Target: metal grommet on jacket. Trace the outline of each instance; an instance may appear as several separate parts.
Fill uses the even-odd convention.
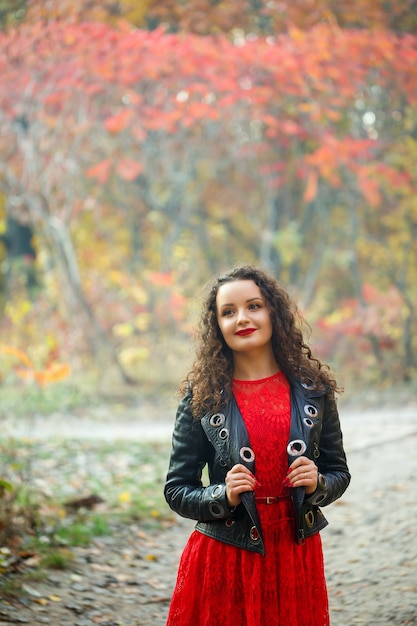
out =
[[[240,450],[240,457],[245,461],[249,463],[253,462],[255,459],[255,455],[253,451],[250,447],[242,447]]]
[[[215,485],[212,490],[211,495],[213,498],[217,498],[221,496],[224,490],[225,489],[221,486],[223,485]]]
[[[313,510],[311,510],[311,509],[307,511],[305,515],[305,520],[308,527],[311,528],[313,525],[315,521],[315,518]]]
[[[259,531],[256,527],[257,526],[252,526],[249,532],[250,540],[254,543],[258,543],[260,540],[261,539]]]
[[[216,413],[211,416],[210,421],[210,425],[216,428],[219,427],[224,424],[225,420],[225,418],[224,414],[220,413]]]
[[[223,518],[229,515],[229,511],[226,507],[223,501],[225,494],[226,488],[224,484],[217,484],[208,487],[208,492],[210,495],[210,500],[208,503],[208,507],[211,515],[216,518]]]
[[[290,441],[287,447],[287,453],[291,456],[299,456],[303,454],[306,450],[306,445],[304,441],[300,439],[298,439]]]
[[[218,437],[222,440],[226,440],[229,436],[229,432],[227,428],[221,428],[221,429],[218,434]]]
[[[318,415],[318,408],[311,404],[306,404],[304,407],[304,412],[308,417],[312,418],[316,418]]]
[[[225,516],[226,512],[225,508],[219,503],[214,501],[210,501],[208,506],[210,512],[213,517],[217,518],[221,518]]]
[[[326,496],[326,494],[322,493],[312,497],[311,500],[312,504],[319,506],[325,500]]]

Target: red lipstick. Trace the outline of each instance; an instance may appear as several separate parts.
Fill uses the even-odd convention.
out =
[[[257,329],[251,328],[247,328],[236,332],[235,334],[239,336],[246,336],[252,334]]]

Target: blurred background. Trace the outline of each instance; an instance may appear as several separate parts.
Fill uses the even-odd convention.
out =
[[[111,0],[13,0],[0,2],[0,388],[6,409],[8,395],[30,385],[43,390],[58,381],[60,403],[76,401],[84,393],[132,394],[151,399],[172,393],[191,361],[193,328],[204,284],[215,273],[234,264],[257,263],[267,267],[291,293],[313,329],[311,342],[318,356],[334,367],[348,397],[359,390],[414,389],[417,364],[417,2],[410,0],[353,0],[347,4],[333,0]]]
[[[178,387],[193,358],[193,334],[206,282],[216,273],[237,264],[258,263],[272,272],[290,293],[312,328],[311,343],[316,355],[335,369],[338,383],[345,388],[342,423],[352,480],[346,499],[328,512],[335,523],[325,537],[331,608],[337,624],[417,624],[413,507],[416,470],[417,270],[417,0],[25,0],[0,1],[0,619],[38,624],[39,610],[47,612],[43,623],[68,624],[68,611],[80,612],[82,623],[137,624],[139,600],[141,624],[165,625],[179,546],[185,542],[186,531],[163,498]],[[103,576],[112,553],[112,590]],[[135,597],[119,590],[129,586],[134,572]],[[73,568],[84,583],[73,589]]]

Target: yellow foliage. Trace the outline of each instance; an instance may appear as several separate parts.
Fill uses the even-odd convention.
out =
[[[135,299],[139,304],[145,305],[148,301],[148,295],[146,291],[141,287],[137,286],[131,288],[130,293]]]
[[[136,364],[149,358],[149,350],[145,347],[129,347],[122,350],[119,355],[119,359],[122,364],[127,367],[129,366],[133,366]]]
[[[295,262],[300,257],[301,251],[302,238],[300,234],[298,226],[296,222],[290,222],[286,227],[277,232],[274,238],[274,244],[281,257],[284,266],[288,266]]]
[[[131,502],[131,493],[127,491],[126,491],[119,493],[118,499],[120,503],[126,504]]]
[[[120,323],[114,325],[112,331],[113,329],[113,335],[116,337],[125,338],[131,336],[133,331],[132,325],[129,323]]]
[[[348,320],[353,316],[353,312],[351,307],[346,307],[336,310],[327,316],[326,317],[326,324],[330,327],[344,321]]]
[[[14,301],[10,300],[5,304],[5,314],[9,316],[14,325],[20,325],[32,308],[32,303],[28,300],[21,300],[17,302],[12,302]]]
[[[363,237],[359,237],[356,244],[358,253],[364,261],[375,267],[384,268],[388,268],[392,263],[392,258],[387,252],[387,247],[385,242],[371,241]]]
[[[128,278],[126,273],[118,270],[112,269],[110,269],[108,275],[110,283],[111,282],[121,287],[125,287],[128,286]]]
[[[151,4],[150,0],[142,0],[139,2],[136,0],[120,0],[120,4],[124,7],[123,15],[126,20],[132,24],[139,26],[143,26],[145,18],[149,9],[150,4]]]
[[[151,314],[147,313],[144,312],[137,316],[136,317],[134,321],[135,327],[140,331],[144,331],[148,330],[151,319]]]

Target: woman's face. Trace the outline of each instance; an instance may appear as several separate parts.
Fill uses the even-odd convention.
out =
[[[272,326],[269,309],[259,287],[251,280],[237,280],[221,285],[218,290],[216,300],[216,309],[218,325],[226,343],[233,352],[257,351],[270,345],[272,333]]]

